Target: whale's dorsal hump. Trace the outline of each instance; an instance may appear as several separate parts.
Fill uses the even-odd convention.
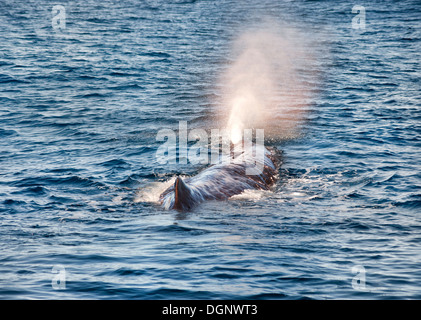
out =
[[[186,185],[184,181],[179,177],[177,177],[174,184],[174,191],[175,195],[174,200],[174,209],[181,210],[181,211],[188,210],[193,206],[193,200],[190,188]]]

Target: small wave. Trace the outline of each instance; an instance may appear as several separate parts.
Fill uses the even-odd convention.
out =
[[[135,187],[139,185],[140,183],[141,182],[132,176],[130,176],[123,180],[124,181],[119,182],[119,185],[127,187]]]
[[[397,201],[392,203],[394,206],[399,207],[410,209],[417,209],[421,208],[421,200],[408,200],[406,201]]]
[[[102,98],[109,97],[113,94],[109,93],[105,93],[93,92],[92,93],[80,94],[74,96],[74,98],[78,99],[81,98]]]
[[[15,78],[4,74],[0,74],[0,83],[4,83],[2,84],[9,83],[25,83],[26,81],[15,79]]]
[[[107,167],[130,167],[130,164],[125,161],[121,159],[113,159],[103,162],[102,162],[98,164]]]
[[[143,53],[140,55],[146,56],[162,58],[170,58],[171,56],[170,54],[163,52],[146,52],[148,53]]]
[[[117,77],[139,77],[139,74],[146,71],[146,69],[138,69],[139,73],[138,74],[132,73],[120,72],[114,71],[109,73],[110,76]]]
[[[372,229],[372,226],[370,226],[361,222],[357,221],[349,221],[349,219],[345,219],[347,220],[343,222],[336,225],[341,229],[365,231]]]
[[[121,90],[136,89],[144,89],[144,87],[136,83],[131,83],[129,84],[119,85],[111,87],[108,87],[109,89],[114,90]]]
[[[19,134],[14,130],[6,129],[1,129],[0,127],[0,137],[12,136],[17,135]]]
[[[196,235],[201,235],[210,233],[211,232],[205,229],[188,227],[186,226],[182,226],[178,224],[170,224],[172,225],[158,226],[151,226],[146,229],[146,230],[154,232],[153,233],[157,232],[161,233],[184,234],[189,233],[187,234],[198,236]]]
[[[146,274],[148,272],[143,269],[141,270],[132,269],[124,267],[123,267],[116,270],[109,271],[105,271],[98,274],[98,276],[142,276]]]
[[[281,293],[263,293],[255,295],[254,295],[247,297],[247,299],[256,300],[269,300],[284,299],[288,298],[288,295]]]
[[[22,200],[8,199],[7,199],[3,201],[3,204],[9,206],[19,205],[23,205],[27,203],[26,202]]]
[[[34,187],[29,187],[24,189],[20,191],[14,192],[12,193],[23,194],[27,194],[40,195],[44,195],[48,194],[48,189],[44,187],[40,186],[32,186]]]
[[[48,176],[46,177],[35,177],[25,178],[14,182],[10,185],[17,187],[29,187],[49,185],[75,185],[85,187],[105,187],[106,185],[100,182],[96,181],[91,178],[87,178],[78,176],[60,177],[52,177]]]

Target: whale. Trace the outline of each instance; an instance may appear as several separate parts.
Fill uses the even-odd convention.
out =
[[[159,202],[163,208],[169,210],[174,209],[182,212],[191,210],[199,204],[205,201],[216,200],[227,200],[231,197],[242,193],[247,190],[269,190],[275,183],[278,177],[279,168],[282,163],[281,152],[275,148],[268,148],[262,145],[254,145],[255,153],[250,148],[247,152],[242,148],[236,147],[228,154],[221,155],[217,163],[209,166],[201,171],[196,175],[184,178],[177,176],[174,183],[162,193],[159,198]],[[256,157],[255,154],[260,154],[262,157]]]

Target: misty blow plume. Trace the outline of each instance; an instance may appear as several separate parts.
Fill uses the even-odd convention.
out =
[[[316,59],[310,40],[298,31],[288,28],[265,26],[259,29],[245,31],[233,44],[232,50],[233,60],[221,78],[223,90],[222,116],[229,129],[241,131],[245,129],[265,129],[265,137],[282,138],[290,138],[299,134],[298,125],[304,118],[312,97],[312,93],[317,89],[318,75],[314,67]]]

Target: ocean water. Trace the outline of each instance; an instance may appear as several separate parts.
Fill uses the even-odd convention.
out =
[[[93,0],[64,2],[66,27],[59,29],[53,23],[55,1],[0,0],[0,299],[421,299],[421,126],[420,56],[421,52],[421,5],[419,1],[364,1],[355,4],[332,1],[192,1]],[[160,164],[156,158],[158,129],[166,128],[177,130],[179,121],[187,121],[190,127],[212,129],[222,90],[217,80],[234,58],[229,45],[244,29],[257,27],[266,17],[299,31],[313,42],[306,50],[315,55],[314,70],[305,70],[319,74],[307,83],[312,92],[304,118],[297,123],[300,133],[267,142],[283,152],[283,164],[279,171],[279,180],[273,190],[248,192],[227,201],[205,203],[186,213],[162,210],[156,200],[160,192],[179,175],[191,176],[199,172],[204,166],[189,164]],[[352,7],[357,4],[365,8],[365,29],[352,28],[357,13],[352,13]]]

